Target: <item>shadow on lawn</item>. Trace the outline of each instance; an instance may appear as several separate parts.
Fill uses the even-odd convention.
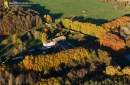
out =
[[[102,19],[95,19],[91,18],[87,18],[83,20],[83,22],[87,22],[98,25],[98,26],[102,26],[101,25],[108,22],[108,20]]]
[[[94,41],[98,38],[88,35],[84,37],[79,39],[68,39],[67,41],[71,43],[73,45],[77,47],[79,47],[80,46],[85,48],[94,46],[95,43],[92,42],[96,42]],[[91,46],[91,44],[92,44],[92,45]]]
[[[130,18],[130,14],[126,14],[123,16],[129,16]]]
[[[99,26],[101,26],[103,24],[108,22],[108,20],[102,19],[98,19],[90,18],[86,18],[83,16],[73,16],[75,17],[71,17],[69,18],[73,20],[71,21],[76,21],[83,22],[87,23],[85,22],[95,24]]]
[[[52,16],[53,20],[54,20],[61,17],[63,14],[64,13],[57,13],[53,14],[49,12],[52,11],[48,9],[47,10],[45,6],[41,6],[40,4],[32,4],[31,7],[27,7],[30,8],[39,12],[41,18],[43,19],[43,15],[48,14]],[[30,0],[16,0],[19,2],[30,2]]]
[[[8,35],[0,35],[0,42],[1,42],[5,39],[9,37]]]

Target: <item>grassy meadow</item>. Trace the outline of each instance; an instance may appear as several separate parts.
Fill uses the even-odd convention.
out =
[[[86,21],[92,20],[95,21],[93,20],[97,20],[99,19],[100,21],[107,20],[109,21],[113,19],[117,18],[126,14],[129,14],[130,12],[128,12],[120,10],[116,10],[115,11],[114,6],[111,5],[103,2],[101,2],[98,0],[17,0],[20,1],[32,1],[36,2],[41,5],[40,6],[36,5],[31,7],[35,10],[39,11],[41,15],[44,14],[51,14],[54,19],[59,18],[71,17],[80,15],[85,17],[86,19],[87,17]],[[81,11],[86,10],[86,12],[84,13]]]

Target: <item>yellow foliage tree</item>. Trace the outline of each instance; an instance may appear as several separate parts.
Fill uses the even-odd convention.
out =
[[[11,37],[13,37],[13,43],[16,43],[17,41],[17,34],[15,34]]]
[[[25,59],[23,61],[23,66],[24,66],[26,70],[31,70],[33,68],[34,62],[34,58],[31,54],[31,56],[25,56]]]
[[[4,8],[9,8],[8,0],[4,0]]]
[[[123,74],[129,75],[130,77],[130,67],[124,67],[126,68],[122,69]]]
[[[64,51],[59,52],[59,53],[48,55],[39,55],[35,56],[35,58],[34,60],[34,56],[26,56],[24,60],[19,64],[22,65],[22,63],[25,68],[25,69],[29,70],[28,69],[32,70],[31,69],[35,71],[41,71],[39,72],[46,70],[50,70],[52,68],[61,66],[59,65],[63,63],[66,65],[68,65],[69,61],[76,60],[74,61],[80,62],[81,59],[83,59],[87,62],[89,58],[90,60],[90,55],[89,51],[84,48],[74,48],[76,49],[71,49]]]
[[[120,66],[115,67],[113,66],[107,66],[105,72],[107,75],[111,75],[112,76],[116,75],[120,76],[124,74],[122,73],[127,74],[125,71],[128,71],[125,69],[122,70],[122,72]],[[123,72],[123,71],[124,71],[125,72]]]
[[[111,75],[112,76],[116,74],[117,70],[115,67],[111,66],[107,66],[106,69],[105,73],[108,75]]]
[[[65,28],[71,29],[76,31],[81,32],[85,34],[93,36],[98,38],[107,32],[107,30],[100,26],[95,25],[97,24],[86,23],[82,23],[78,21],[74,21],[74,23],[72,20],[68,19],[62,19],[62,23]]]
[[[46,33],[42,33],[42,39],[41,39],[43,43],[47,40],[48,37]]]
[[[44,15],[43,17],[45,21],[49,23],[52,22],[52,17],[49,15]]]

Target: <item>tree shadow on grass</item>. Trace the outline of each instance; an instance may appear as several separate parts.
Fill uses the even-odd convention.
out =
[[[0,45],[0,49],[2,49],[6,47],[6,45]]]
[[[0,35],[0,42],[3,42],[1,41],[9,37],[8,35]]]
[[[23,43],[24,42],[28,39],[28,38],[27,34],[25,34],[20,37]]]
[[[101,26],[103,24],[108,22],[108,20],[102,19],[98,19],[90,18],[86,18],[83,16],[73,16],[75,17],[70,17],[68,18],[73,20],[71,21],[76,21],[83,22],[87,23],[85,22],[95,24],[99,26]]]
[[[102,19],[95,19],[91,18],[87,18],[83,20],[83,22],[87,22],[98,25],[98,26],[102,26],[101,25],[108,22],[108,20]]]
[[[52,11],[48,9],[47,10],[45,6],[41,6],[40,4],[32,4],[31,7],[27,7],[30,8],[39,12],[41,18],[43,19],[43,15],[48,14],[52,16],[53,20],[59,18],[64,14],[62,13],[56,13],[54,14],[49,12]],[[16,0],[19,2],[30,2],[30,0]]]
[[[129,16],[130,18],[130,14],[126,14],[124,15],[122,16]]]

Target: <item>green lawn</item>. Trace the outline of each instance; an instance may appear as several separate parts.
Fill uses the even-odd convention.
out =
[[[111,20],[117,18],[126,14],[129,14],[130,12],[127,12],[119,10],[114,10],[114,7],[113,6],[97,0],[29,0],[32,1],[36,2],[42,6],[44,7],[33,6],[32,8],[39,11],[41,15],[42,14],[46,14],[50,13],[53,17],[54,18],[62,18],[78,15],[82,15],[86,17],[87,18],[92,18],[92,20],[99,19]],[[84,13],[81,11],[86,10],[86,12]],[[20,1],[24,1],[22,0],[17,0]],[[23,0],[26,1],[28,0]]]

